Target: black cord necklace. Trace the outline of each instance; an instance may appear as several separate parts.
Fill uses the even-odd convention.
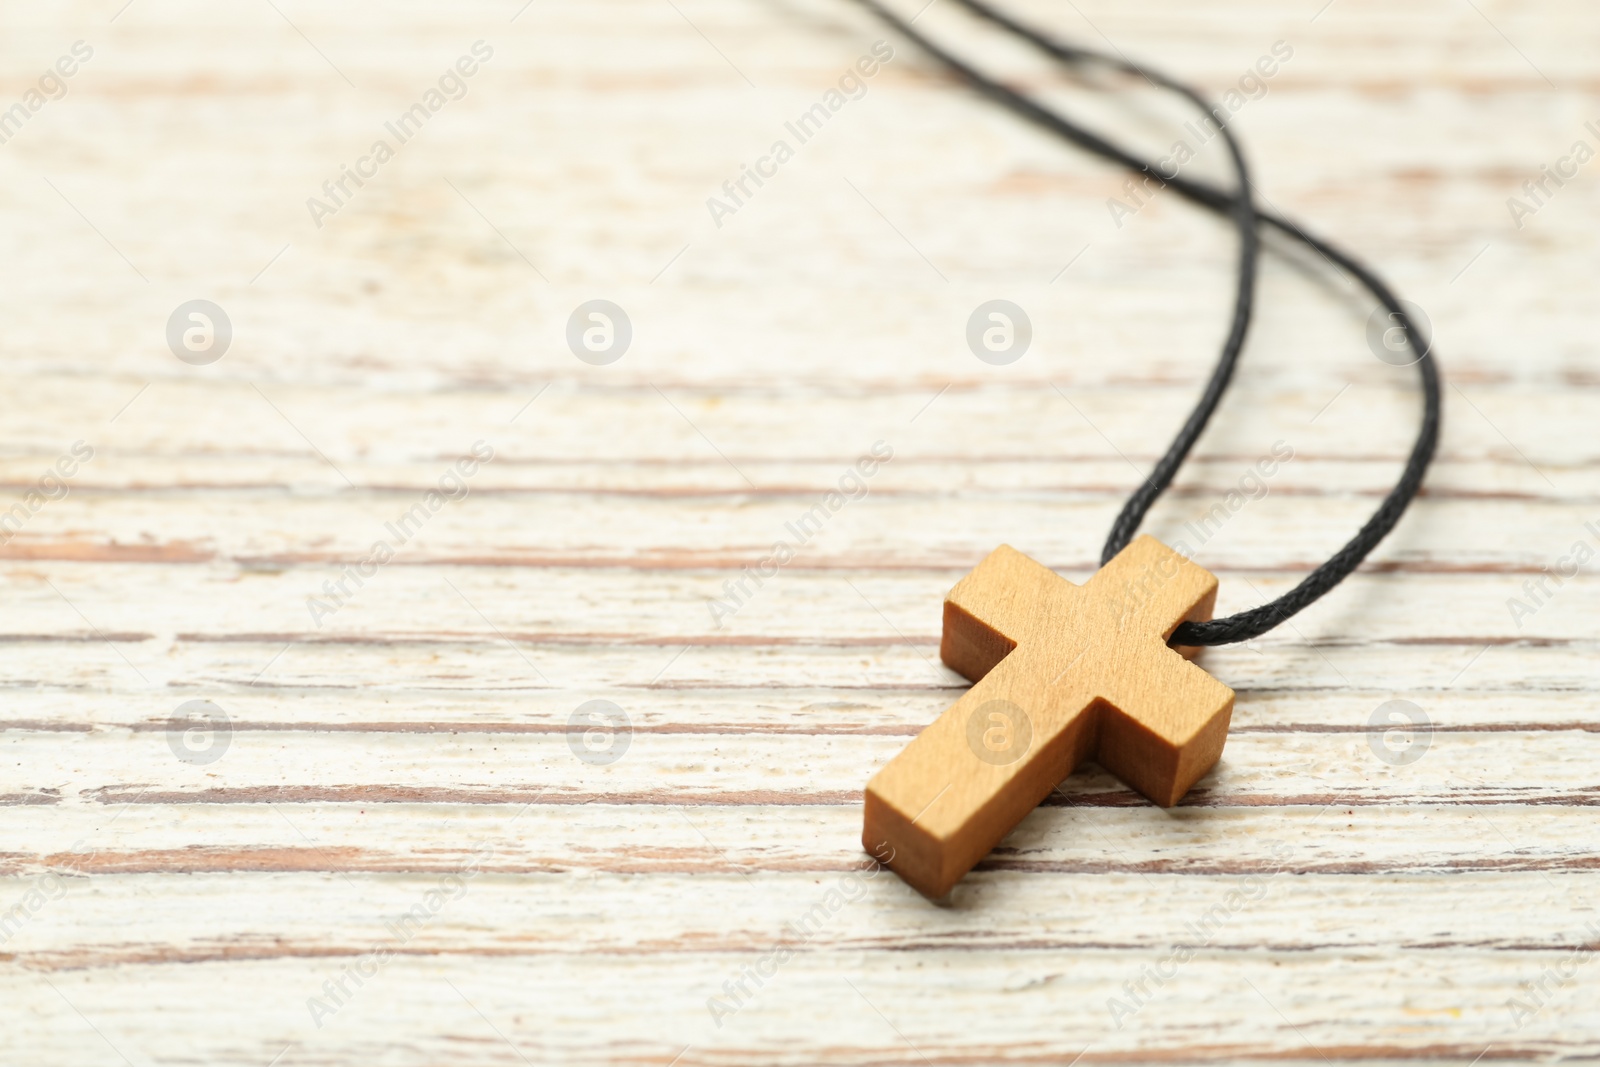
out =
[[[914,887],[933,898],[944,895],[1075,767],[1089,757],[1159,805],[1172,806],[1221,758],[1235,693],[1178,653],[1257,637],[1308,606],[1350,574],[1394,526],[1418,490],[1436,448],[1440,418],[1440,380],[1428,346],[1391,290],[1367,266],[1274,212],[1258,210],[1246,159],[1226,120],[1194,89],[1121,58],[1059,42],[978,0],[954,0],[959,6],[1040,49],[1067,67],[1097,66],[1142,77],[1189,100],[1217,123],[1238,181],[1235,193],[1160,170],[1151,163],[1004,85],[942,48],[876,0],[859,1],[989,98],[1068,141],[1131,169],[1234,222],[1238,240],[1237,281],[1230,328],[1202,397],[1163,456],[1122,508],[1105,543],[1100,570],[1081,587],[1003,544],[958,582],[945,599],[940,659],[975,684],[866,783],[862,845]],[[1151,536],[1134,537],[1148,510],[1171,481],[1218,406],[1233,373],[1251,321],[1263,225],[1314,250],[1358,280],[1387,311],[1413,351],[1423,386],[1423,423],[1400,479],[1355,537],[1286,594],[1255,609],[1212,621],[1217,578]]]
[[[1207,386],[1185,423],[1143,484],[1131,495],[1115,521],[1102,552],[1102,565],[1129,544],[1150,507],[1168,486],[1211,417],[1229,383],[1251,319],[1260,241],[1261,224],[1315,251],[1352,276],[1385,308],[1415,354],[1423,392],[1423,416],[1417,437],[1398,482],[1354,537],[1286,594],[1260,606],[1219,620],[1181,623],[1170,641],[1178,646],[1208,646],[1241,642],[1257,637],[1306,608],[1348,576],[1394,527],[1418,491],[1436,449],[1440,423],[1440,383],[1429,340],[1421,335],[1388,285],[1359,259],[1306,232],[1299,224],[1274,212],[1257,210],[1246,160],[1226,121],[1197,91],[1176,80],[1123,58],[1061,42],[980,0],[954,0],[959,6],[1029,43],[1069,67],[1093,65],[1136,76],[1187,98],[1219,124],[1238,182],[1237,194],[1179,175],[1164,176],[1151,163],[992,78],[940,46],[877,0],[858,0],[981,93],[1032,122],[1093,153],[1138,172],[1201,206],[1233,218],[1239,241],[1236,295],[1229,332]]]

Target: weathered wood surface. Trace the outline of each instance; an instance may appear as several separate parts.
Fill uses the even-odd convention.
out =
[[[0,548],[0,1059],[14,1064],[1071,1063],[1504,1061],[1600,1055],[1596,974],[1600,679],[1591,567],[1521,620],[1506,604],[1600,524],[1594,162],[1516,228],[1505,201],[1595,132],[1600,11],[1569,1],[1017,5],[1067,36],[1114,45],[1222,93],[1279,40],[1294,52],[1236,119],[1270,202],[1372,259],[1430,316],[1449,384],[1444,442],[1425,495],[1362,571],[1287,627],[1202,660],[1239,695],[1225,757],[1176,809],[1159,811],[1092,766],[1071,777],[938,907],[863,863],[860,787],[964,688],[936,659],[941,598],[1002,540],[1082,582],[1118,506],[1187,409],[1220,339],[1232,249],[1225,228],[1164,193],[1117,227],[1106,208],[1126,179],[963,94],[907,46],[720,228],[705,205],[885,33],[847,2],[698,0],[336,8],[99,1],[0,10],[0,105],[10,107],[79,39],[94,53],[0,150],[0,476],[7,509],[80,439],[95,455]],[[1370,309],[1322,262],[1272,256],[1235,392],[1146,530],[1174,545],[1280,440],[1296,455],[1194,555],[1221,579],[1219,615],[1275,596],[1347,538],[1392,482],[1416,423],[1414,375],[1375,360],[1362,336]],[[935,3],[918,21],[1037,89],[1165,153],[1178,110],[1136,86],[1089,94]],[[320,230],[305,205],[480,38],[493,58]],[[718,626],[708,607],[880,439],[895,455],[782,571]],[[315,620],[308,609],[480,439],[496,454],[335,613]],[[1014,365],[979,363],[963,340],[972,308],[1000,296],[1029,310],[1035,341]],[[626,308],[635,338],[612,366],[580,363],[563,340],[571,309],[599,296]],[[163,337],[173,307],[201,297],[231,315],[233,347],[210,367],[179,362]],[[609,765],[577,759],[568,717],[588,699],[613,700],[629,717],[628,749]],[[230,717],[228,748],[211,764],[177,759],[168,719],[188,700],[210,700]],[[1368,718],[1393,698],[1414,702],[1433,726],[1416,761]],[[352,995],[319,1020],[307,1002],[342,977]],[[1224,173],[1209,149],[1193,172]]]

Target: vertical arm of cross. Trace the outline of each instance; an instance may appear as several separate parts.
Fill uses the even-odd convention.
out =
[[[1077,601],[1084,591],[1008,546],[1001,546],[956,585],[946,600],[941,656],[946,663],[977,683],[867,784],[863,844],[921,891],[939,897],[1043,799],[1090,751],[1095,737],[1091,698],[1081,686],[1051,684],[1083,654],[1085,646]]]

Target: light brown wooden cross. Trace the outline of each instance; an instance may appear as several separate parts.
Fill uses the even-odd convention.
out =
[[[940,898],[1085,759],[1093,759],[1155,803],[1171,807],[1213,766],[1223,749],[1234,700],[1233,691],[1187,660],[1195,649],[1175,650],[1165,643],[1180,622],[1210,620],[1217,587],[1216,577],[1150,536],[1140,536],[1079,587],[1007,545],[995,550],[952,589],[945,600],[941,658],[976,684],[869,781],[866,788],[863,845],[921,893]]]

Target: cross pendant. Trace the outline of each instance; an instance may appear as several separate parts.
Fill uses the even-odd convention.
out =
[[[945,663],[976,683],[869,781],[865,793],[863,846],[926,896],[942,897],[1085,759],[1093,760],[1160,806],[1172,806],[1215,764],[1223,749],[1234,700],[1234,692],[1188,660],[1196,649],[1176,650],[1165,643],[1180,622],[1210,620],[1218,582],[1213,575],[1152,537],[1141,535],[1080,587],[1007,545],[1000,546],[959,582],[946,597],[940,653]]]

